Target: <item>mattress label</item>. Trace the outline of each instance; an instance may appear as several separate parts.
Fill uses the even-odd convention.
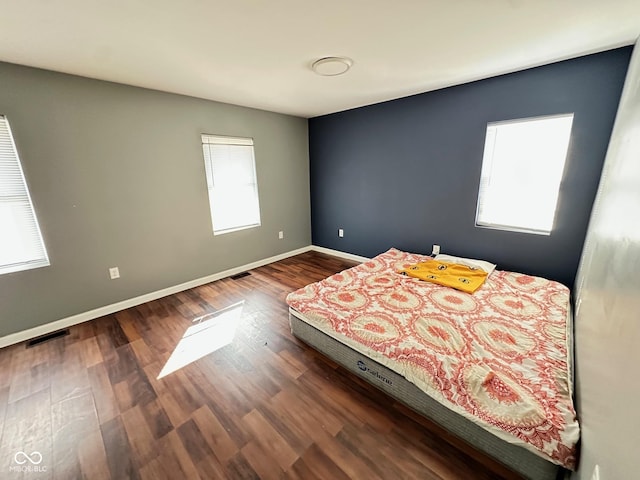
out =
[[[380,380],[390,386],[393,386],[393,381],[380,374],[379,372],[368,367],[362,360],[357,360],[357,367],[362,371],[367,373],[371,375],[377,379]]]

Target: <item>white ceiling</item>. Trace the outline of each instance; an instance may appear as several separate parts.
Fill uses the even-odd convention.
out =
[[[361,106],[633,43],[640,33],[640,0],[197,0],[0,0],[0,60],[90,77],[306,117],[310,117]],[[351,56],[355,64],[345,76],[320,78],[308,68],[315,59],[333,55]]]

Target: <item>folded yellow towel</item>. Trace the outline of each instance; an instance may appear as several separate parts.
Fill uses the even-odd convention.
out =
[[[483,269],[477,269],[464,265],[441,261],[429,260],[429,261],[413,264],[399,271],[399,273],[426,281],[449,287],[472,294],[483,284],[488,274]]]

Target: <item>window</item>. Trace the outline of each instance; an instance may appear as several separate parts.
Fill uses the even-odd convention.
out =
[[[573,118],[573,114],[543,117],[491,123],[487,127],[477,207],[476,226],[539,234],[549,235],[553,227],[560,185],[567,153]]]
[[[240,138],[206,135],[202,135],[202,139],[210,206],[214,235],[228,233],[237,230],[260,226],[260,213],[254,154],[253,140],[249,138]]]
[[[30,269],[50,265],[21,166],[8,121],[4,116],[0,115],[0,274]]]

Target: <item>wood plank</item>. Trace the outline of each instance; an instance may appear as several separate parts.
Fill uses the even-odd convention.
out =
[[[296,460],[298,456],[291,446],[285,440],[261,414],[257,410],[253,410],[243,417],[243,422],[252,434],[256,442],[264,448],[276,461],[283,471],[288,469]]]
[[[132,457],[138,469],[143,467],[152,460],[158,456],[158,451],[153,434],[148,426],[139,406],[136,406],[122,413],[121,417],[124,428],[132,450]]]
[[[99,424],[91,392],[85,392],[81,391],[78,395],[66,397],[51,405],[51,415],[54,469],[57,478],[76,478],[81,476],[82,468],[79,456],[80,447],[92,433],[99,434]]]
[[[305,462],[304,459],[300,458],[295,463],[287,472],[285,472],[284,478],[288,480],[324,480],[323,478],[319,477],[312,471],[310,469]]]
[[[342,430],[344,423],[327,410],[315,403],[313,399],[302,392],[291,389],[287,389],[277,395],[270,402],[291,418],[291,422],[302,427],[313,439],[318,430],[323,430],[328,432],[332,437]]]
[[[110,474],[112,479],[124,479],[136,480],[140,477],[133,458],[133,450],[129,442],[121,417],[118,416],[101,425],[101,432],[107,458],[107,462]]]
[[[141,339],[141,337],[137,327],[136,319],[138,315],[135,309],[128,309],[116,313],[115,317],[120,327],[126,338],[128,343],[132,343],[137,340]]]
[[[238,451],[238,447],[229,435],[223,425],[219,422],[218,418],[214,415],[209,407],[206,405],[201,407],[193,413],[193,418],[203,436],[204,440],[209,446],[213,453],[222,465],[226,464]]]
[[[0,439],[1,441],[5,423],[5,414],[7,409],[10,389],[10,385],[0,388]]]
[[[156,458],[151,461],[146,465],[140,469],[140,478],[143,480],[172,480],[171,472],[167,470],[161,458]]]
[[[17,344],[0,349],[0,387],[10,387],[12,382],[17,380],[14,376],[11,365],[13,357],[15,351],[25,348],[24,344]]]
[[[90,385],[100,424],[103,424],[115,418],[119,413],[118,403],[119,397],[116,395],[110,382],[106,368],[103,363],[91,366],[88,371]]]
[[[376,474],[382,478],[396,478],[400,476],[399,467],[393,460],[381,455],[381,447],[383,443],[376,443],[371,436],[365,433],[365,427],[355,426],[347,424],[337,436],[337,439],[344,448],[350,451],[356,456],[364,460]],[[384,439],[385,443],[390,440]]]
[[[10,472],[12,467],[18,466],[14,459],[17,452],[24,452],[31,456],[34,452],[38,452],[42,457],[42,461],[38,466],[47,467],[46,471],[38,472],[13,472],[16,478],[30,478],[47,479],[52,478],[54,463],[52,447],[52,437],[50,391],[46,389],[35,393],[8,404],[6,409],[4,426],[0,446],[0,472]]]
[[[161,438],[171,431],[174,428],[162,406],[158,400],[153,400],[153,401],[146,403],[140,405],[141,412],[154,438],[157,439]]]
[[[176,431],[174,430],[158,441],[158,448],[161,454],[160,458],[164,467],[165,471],[169,473],[169,477],[173,479],[179,478],[182,479],[196,479],[200,478],[189,452],[185,448]]]
[[[323,429],[316,433],[317,445],[328,458],[351,478],[361,478],[371,480],[384,479],[375,472],[363,458],[345,447],[333,437],[327,434]],[[414,478],[427,478],[423,472]],[[399,450],[403,450],[401,446]],[[406,478],[412,478],[408,476]]]
[[[241,452],[239,452],[226,464],[226,470],[228,478],[232,479],[255,480],[260,480],[260,478],[252,467],[243,456]]]
[[[135,354],[138,364],[143,368],[157,360],[156,359],[156,355],[143,338],[141,338],[131,342],[130,346]]]
[[[94,430],[87,434],[77,447],[77,454],[80,465],[80,470],[83,478],[94,480],[111,480],[111,476],[106,454],[105,447],[100,430]]]
[[[85,368],[89,368],[100,363],[104,362],[104,359],[96,338],[97,337],[90,337],[81,341],[82,351],[82,355],[84,359]]]
[[[304,454],[302,457],[309,468],[314,474],[320,478],[330,478],[336,480],[350,480],[349,476],[328,457],[325,453],[317,444],[313,444]],[[387,477],[388,478],[399,478],[395,476]]]
[[[252,468],[256,473],[260,479],[267,480],[278,480],[282,477],[284,473],[281,467],[270,454],[270,453],[264,444],[256,441],[251,441],[241,449],[242,454]]]
[[[198,427],[192,419],[181,425],[177,430],[179,436],[185,449],[189,452],[189,455],[193,462],[196,463],[209,456],[213,456],[213,451],[212,451]]]

